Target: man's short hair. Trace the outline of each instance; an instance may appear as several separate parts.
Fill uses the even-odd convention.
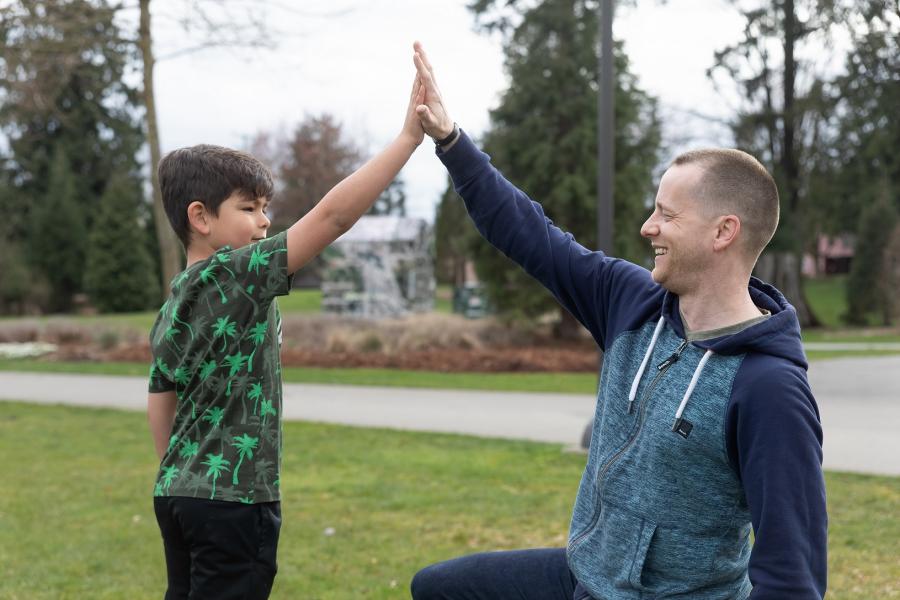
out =
[[[763,165],[751,155],[736,149],[711,148],[695,150],[683,153],[674,159],[671,166],[694,164],[701,168],[703,173],[695,193],[707,210],[717,215],[734,214],[740,219],[747,252],[755,261],[773,236],[779,222],[779,197],[776,183]]]
[[[269,169],[253,156],[243,152],[218,146],[202,144],[172,151],[162,158],[158,166],[159,183],[164,207],[172,228],[187,249],[190,241],[190,229],[186,210],[193,201],[200,201],[214,215],[218,215],[219,205],[235,193],[254,199],[264,197],[271,200],[274,189],[272,174]]]

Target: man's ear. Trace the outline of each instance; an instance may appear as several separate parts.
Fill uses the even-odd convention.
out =
[[[187,208],[188,223],[191,229],[204,236],[209,235],[210,231],[210,215],[205,205],[199,201],[193,201]]]
[[[723,251],[733,244],[738,238],[741,228],[741,223],[739,218],[735,215],[727,215],[720,217],[716,232],[716,236],[713,247],[715,251]]]

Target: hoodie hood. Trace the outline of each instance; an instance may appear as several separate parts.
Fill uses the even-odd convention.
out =
[[[770,312],[769,318],[738,333],[708,340],[691,342],[693,345],[723,355],[733,355],[751,352],[766,354],[786,359],[806,369],[808,365],[800,336],[800,327],[796,311],[778,289],[754,277],[750,277],[748,288],[751,298],[755,305]],[[666,320],[679,336],[685,337],[684,327],[680,314],[678,296],[667,292],[663,302],[662,313]]]

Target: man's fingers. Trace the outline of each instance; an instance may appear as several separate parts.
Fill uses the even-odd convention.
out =
[[[433,78],[427,67],[419,54],[414,54],[414,62],[419,76],[427,90],[436,94],[438,91]]]
[[[422,61],[429,72],[434,79],[434,70],[426,53],[421,43],[417,41],[414,44],[414,48],[416,52],[421,56]]]
[[[433,127],[437,125],[437,120],[432,112],[427,105],[422,104],[416,107],[416,113],[422,122],[426,127]]]

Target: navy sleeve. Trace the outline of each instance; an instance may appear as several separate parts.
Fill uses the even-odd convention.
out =
[[[588,329],[603,350],[617,333],[649,319],[661,304],[664,291],[652,281],[648,271],[638,266],[583,247],[569,234],[556,227],[545,215],[541,206],[506,180],[498,170],[491,165],[489,156],[478,150],[465,133],[461,133],[460,139],[448,152],[437,152],[450,173],[455,189],[463,199],[469,214],[479,232],[492,244],[548,289],[563,307]]]
[[[779,359],[763,355],[749,355],[735,378],[726,431],[729,459],[740,476],[750,510],[755,537],[749,564],[749,575],[753,588],[750,598],[757,600],[784,599],[808,600],[824,598],[827,575],[827,518],[825,488],[822,467],[822,430],[818,409],[810,389],[804,368],[785,361],[774,369],[771,361]]]

